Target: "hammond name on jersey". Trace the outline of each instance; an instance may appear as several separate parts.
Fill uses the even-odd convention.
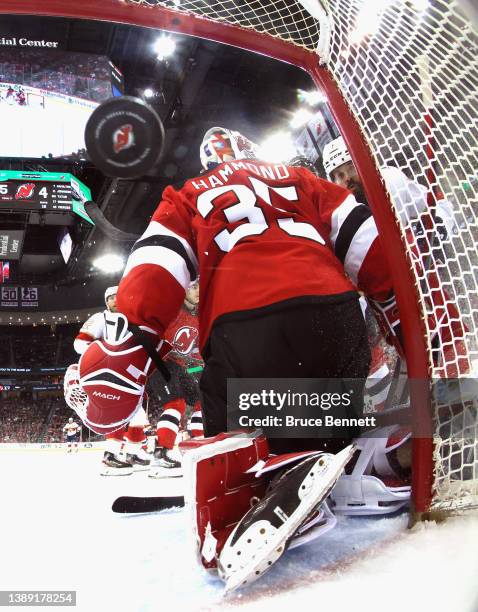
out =
[[[283,164],[268,165],[249,162],[244,162],[240,161],[222,165],[216,173],[211,173],[200,179],[190,180],[193,187],[198,190],[212,188],[225,185],[230,178],[234,179],[234,172],[241,170],[248,170],[257,176],[266,179],[286,179],[290,177],[290,173],[287,167]]]

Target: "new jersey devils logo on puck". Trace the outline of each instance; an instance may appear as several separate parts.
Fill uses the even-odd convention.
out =
[[[117,154],[124,150],[128,149],[135,144],[134,132],[132,124],[124,124],[114,131],[113,136],[113,149],[115,154]]]
[[[183,326],[178,329],[175,335],[172,343],[175,350],[181,354],[186,355],[190,353],[193,349],[195,344],[198,337],[198,330],[195,328],[187,326]]]
[[[23,184],[18,187],[15,195],[15,199],[27,199],[32,197],[34,190],[35,184],[33,183],[25,183],[27,184]]]

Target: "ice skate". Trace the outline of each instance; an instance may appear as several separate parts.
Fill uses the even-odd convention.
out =
[[[279,485],[272,488],[243,518],[229,536],[219,556],[218,565],[219,574],[226,584],[226,591],[230,591],[256,580],[276,562],[288,547],[291,539],[309,519],[329,493],[352,455],[354,446],[350,445],[336,455],[321,453],[307,458],[287,471],[280,481]]]
[[[131,463],[134,472],[149,470],[151,462],[151,456],[141,448],[134,453],[126,453],[126,460]]]
[[[154,455],[155,459],[149,477],[158,479],[162,478],[181,477],[183,473],[181,461],[181,454],[173,449],[169,449],[162,447],[158,447],[155,451]]]
[[[102,467],[101,476],[125,476],[133,474],[133,469],[132,464],[119,458],[119,457],[108,451],[105,451],[102,463]]]
[[[396,451],[411,439],[411,430],[394,425],[376,429],[369,432],[364,436],[355,440],[355,453],[343,475],[339,479],[330,496],[331,506],[335,514],[358,515],[376,515],[394,513],[410,503],[411,489],[411,471],[403,468],[399,465],[396,456]]]

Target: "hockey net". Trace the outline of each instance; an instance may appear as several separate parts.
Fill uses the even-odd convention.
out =
[[[30,106],[40,108],[44,108],[45,106],[45,99],[43,95],[36,93],[32,92],[28,92],[30,93],[27,93],[27,105]]]
[[[386,0],[382,2],[368,2],[364,0],[326,0],[322,2],[283,0],[188,0],[159,2],[155,0],[127,0],[131,3],[184,11],[277,38],[317,54],[318,60],[328,71],[356,122],[352,127],[339,124],[348,143],[351,129],[358,129],[372,155],[376,174],[385,166],[396,167],[422,186],[425,198],[413,194],[387,193],[401,236],[402,255],[408,261],[412,275],[408,298],[418,303],[421,320],[422,365],[408,374],[428,377],[431,394],[427,413],[432,421],[433,445],[415,445],[415,460],[433,464],[432,484],[427,482],[426,467],[423,480],[414,479],[416,509],[447,512],[478,505],[478,426],[476,394],[473,377],[478,361],[477,333],[478,329],[478,201],[478,129],[476,95],[478,88],[478,40],[470,3],[450,0]],[[437,392],[437,382],[447,378],[447,393]],[[449,392],[454,385],[460,389],[467,382],[469,389],[460,393]],[[423,406],[413,406],[415,410],[425,411]],[[429,214],[424,214],[424,199]],[[402,314],[403,294],[399,304]]]
[[[476,393],[473,376],[477,374],[478,290],[478,130],[476,94],[478,87],[478,50],[476,9],[471,0],[384,0],[380,2],[361,0],[299,0],[111,0],[101,5],[113,20],[161,27],[233,44],[285,59],[307,68],[315,82],[323,89],[360,174],[379,229],[391,253],[398,303],[404,326],[408,376],[426,378],[427,392],[420,398],[412,396],[412,410],[428,416],[433,434],[427,439],[414,441],[414,505],[419,512],[430,510],[444,513],[478,506],[478,425]],[[381,177],[382,167],[397,167],[424,189],[427,212],[423,208],[424,197],[388,191]],[[77,15],[66,2],[64,15],[103,18],[100,7],[87,2]],[[444,380],[454,379],[445,392],[436,392],[437,383]],[[276,41],[283,43],[278,53]],[[460,395],[462,385],[468,388]]]

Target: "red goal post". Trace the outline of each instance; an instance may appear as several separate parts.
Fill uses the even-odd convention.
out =
[[[161,29],[225,43],[291,63],[307,71],[325,96],[358,170],[387,253],[401,317],[409,379],[416,381],[411,387],[412,410],[416,421],[428,424],[430,435],[424,435],[422,426],[413,441],[413,499],[415,515],[443,514],[478,506],[478,431],[477,400],[472,398],[463,403],[436,398],[432,391],[432,380],[453,376],[471,377],[478,358],[478,218],[478,114],[476,96],[478,89],[478,49],[476,11],[469,0],[387,0],[381,3],[350,0],[96,0],[73,3],[68,0],[2,0],[0,13],[40,15],[102,20]],[[413,197],[405,215],[401,193],[388,192],[382,177],[382,167],[396,167],[425,188],[430,214],[423,222],[423,235],[415,236],[416,221],[423,211]],[[448,234],[437,241],[435,213],[439,205],[452,211]],[[436,331],[443,341],[435,344]]]

